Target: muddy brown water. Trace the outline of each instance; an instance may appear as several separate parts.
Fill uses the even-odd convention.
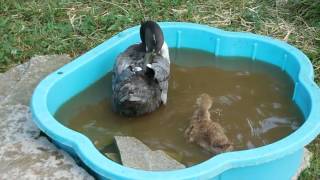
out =
[[[226,134],[233,143],[236,150],[249,149],[269,144],[287,136],[299,127],[304,121],[303,116],[297,106],[291,99],[293,91],[293,83],[289,76],[275,66],[243,58],[228,58],[216,57],[209,53],[190,49],[170,49],[171,65],[171,72],[167,105],[150,114],[141,117],[133,118],[122,117],[112,112],[111,107],[111,74],[107,75],[63,105],[54,116],[66,126],[88,136],[100,151],[105,152],[115,151],[114,147],[107,146],[112,142],[113,135],[126,135],[135,137],[141,140],[153,150],[161,149],[189,167],[206,160],[213,156],[196,145],[187,143],[183,135],[186,128],[195,109],[195,103],[198,96],[202,93],[207,93],[213,97],[213,105],[211,109],[212,119],[220,123],[225,130]]]

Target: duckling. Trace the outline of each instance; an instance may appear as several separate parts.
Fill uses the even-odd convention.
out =
[[[223,128],[219,123],[212,121],[210,111],[212,104],[212,100],[209,95],[204,93],[200,95],[196,102],[197,108],[194,113],[189,126],[185,131],[185,137],[188,142],[197,144],[204,149],[214,154],[215,155],[224,152],[233,151],[233,146],[226,135]]]
[[[164,40],[163,32],[158,24],[153,21],[146,21],[141,23],[140,30],[140,35],[141,43],[132,45],[117,57],[116,61],[113,68],[112,83],[112,106],[114,111],[126,116],[137,116],[152,112],[158,108],[161,104],[165,105],[167,101],[168,83],[170,68],[170,62],[168,46]]]

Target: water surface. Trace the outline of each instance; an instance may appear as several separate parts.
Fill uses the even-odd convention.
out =
[[[104,152],[116,150],[107,146],[115,135],[124,135],[133,136],[141,140],[153,150],[162,149],[188,166],[208,160],[212,155],[196,145],[187,143],[183,135],[186,128],[195,109],[195,102],[200,93],[207,93],[213,97],[213,105],[211,109],[212,119],[218,122],[224,127],[226,134],[233,143],[236,150],[249,149],[269,144],[287,136],[299,127],[303,121],[303,116],[296,104],[291,101],[293,90],[293,83],[287,74],[274,66],[257,61],[253,61],[243,58],[226,58],[216,57],[209,53],[190,49],[170,49],[171,61],[171,73],[169,85],[168,104],[162,107],[153,113],[137,118],[128,118],[119,116],[111,111],[111,73],[107,75],[90,87],[73,98],[62,106],[55,115],[57,119],[65,125],[88,136],[94,143],[98,149]]]

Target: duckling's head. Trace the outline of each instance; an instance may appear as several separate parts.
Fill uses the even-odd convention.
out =
[[[146,52],[149,53],[154,52],[152,53],[160,54],[160,52],[164,43],[164,38],[163,33],[160,27],[156,22],[152,21],[145,21],[141,23],[140,32],[140,36],[141,40]]]

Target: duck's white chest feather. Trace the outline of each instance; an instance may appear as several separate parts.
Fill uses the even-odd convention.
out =
[[[168,46],[166,42],[164,42],[160,51],[161,56],[165,58],[169,63],[170,65],[170,61],[169,52]]]

